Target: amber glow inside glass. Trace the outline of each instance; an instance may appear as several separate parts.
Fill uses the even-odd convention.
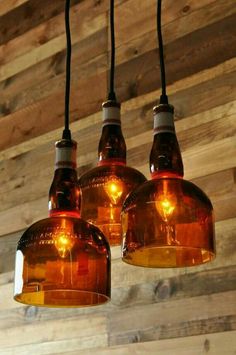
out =
[[[109,245],[105,237],[96,227],[91,225],[80,218],[64,216],[60,216],[47,218],[32,225],[22,236],[18,244],[16,255],[15,282],[14,291],[14,299],[23,303],[37,306],[60,307],[81,307],[98,305],[107,302],[110,298],[110,250]]]
[[[81,216],[89,222],[97,226],[104,234],[108,238],[109,242],[112,246],[121,244],[121,220],[120,216],[122,208],[123,202],[130,192],[146,180],[143,174],[136,170],[125,165],[113,164],[107,164],[97,167],[84,174],[79,180],[79,182],[82,192]]]
[[[206,195],[194,184],[181,178],[155,178],[143,184],[130,195],[125,202],[122,213],[123,242],[122,249],[122,259],[127,263],[139,266],[148,267],[179,267],[192,266],[208,262],[214,258],[215,254],[214,221],[213,209],[210,201]]]

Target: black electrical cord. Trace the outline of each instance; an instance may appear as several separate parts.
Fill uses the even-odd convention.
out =
[[[67,43],[66,60],[66,74],[65,95],[65,117],[64,128],[62,138],[65,139],[71,139],[71,133],[69,127],[69,121],[70,101],[70,89],[71,69],[71,43],[70,22],[70,18],[69,14],[70,10],[70,0],[66,0],[65,3],[65,19],[66,39]]]
[[[110,80],[109,87],[108,100],[111,100],[116,101],[116,95],[114,89],[114,85],[115,65],[115,39],[114,20],[114,0],[110,0],[110,27],[111,43],[111,47],[110,66]]]
[[[168,104],[168,97],[166,94],[166,88],[165,69],[164,57],[163,48],[162,34],[161,27],[161,10],[162,0],[157,0],[157,17],[156,15],[157,21],[157,34],[159,50],[160,67],[161,79],[162,92],[160,98],[160,104]]]

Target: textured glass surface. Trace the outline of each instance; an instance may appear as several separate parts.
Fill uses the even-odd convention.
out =
[[[120,245],[121,241],[121,222],[120,215],[123,203],[129,193],[146,180],[143,174],[136,170],[124,165],[119,165],[112,164],[108,165],[99,166],[91,170],[80,178],[79,182],[82,192],[81,216],[85,219],[99,228],[108,239],[111,245]]]
[[[110,299],[110,251],[108,242],[99,229],[93,226],[79,218],[60,216],[45,219],[33,224],[22,236],[18,244],[16,256],[15,288],[14,293],[15,300],[27,304],[39,306],[62,307],[68,307],[91,306],[103,303]]]
[[[181,178],[157,178],[145,183],[130,195],[125,202],[122,214],[123,240],[122,251],[124,261],[130,264],[149,267],[172,267],[191,266],[205,263],[213,259],[215,254],[214,227],[214,219],[212,206],[210,201],[206,195],[196,186],[190,182],[186,181]]]

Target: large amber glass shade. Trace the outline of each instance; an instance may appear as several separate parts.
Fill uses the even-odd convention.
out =
[[[107,164],[105,165],[96,167],[85,174],[80,178],[79,182],[82,192],[81,216],[85,219],[99,228],[108,239],[111,245],[121,245],[121,221],[120,216],[123,203],[129,193],[146,180],[143,174],[136,170],[125,165],[113,164]]]
[[[145,183],[133,192],[125,202],[122,214],[123,240],[122,252],[124,261],[130,264],[147,267],[178,267],[193,266],[211,261],[214,257],[215,253],[214,230],[214,219],[212,206],[210,201],[206,195],[196,186],[192,183],[179,178],[166,178],[157,178]]]
[[[79,218],[61,216],[44,219],[31,226],[22,236],[18,244],[16,255],[16,263],[14,296],[15,300],[27,304],[38,306],[61,307],[70,307],[91,306],[101,304],[110,299],[110,251],[108,243],[106,239],[99,229]]]

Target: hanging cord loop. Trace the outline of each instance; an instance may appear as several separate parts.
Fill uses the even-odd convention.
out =
[[[65,3],[65,19],[66,39],[67,44],[66,57],[66,74],[65,95],[65,115],[64,128],[62,138],[65,139],[71,139],[71,133],[69,127],[69,121],[70,101],[70,89],[71,69],[71,43],[70,22],[70,0],[66,0]]]
[[[109,89],[108,100],[116,101],[116,95],[114,89],[114,85],[115,65],[115,38],[114,19],[114,0],[110,0],[110,27],[111,47],[110,66],[110,76]]]
[[[157,17],[156,15],[157,21],[157,33],[159,50],[160,70],[161,76],[161,80],[162,92],[160,98],[160,104],[168,104],[168,97],[166,94],[166,87],[165,68],[164,58],[163,45],[162,35],[161,26],[161,10],[162,0],[157,0]]]

